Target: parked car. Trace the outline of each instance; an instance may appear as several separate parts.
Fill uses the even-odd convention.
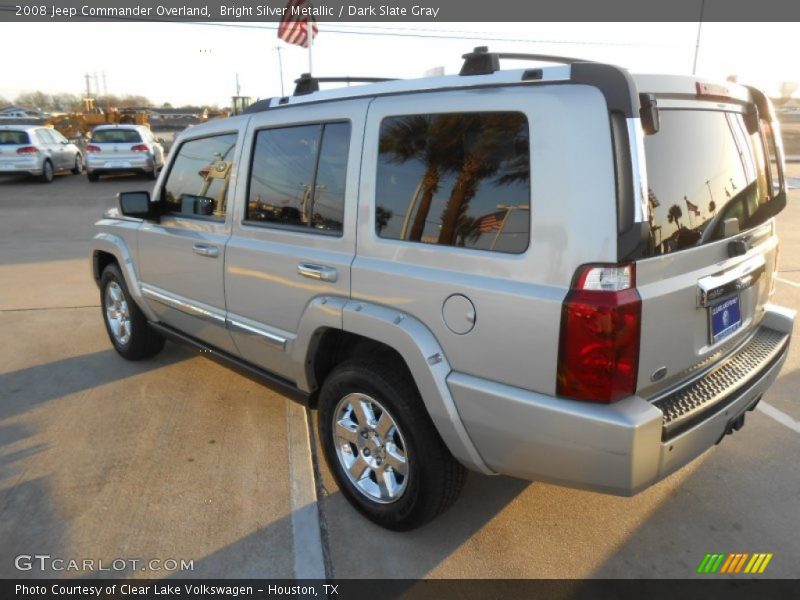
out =
[[[83,156],[79,148],[54,129],[34,126],[24,126],[0,125],[0,174],[5,175],[13,174],[34,176],[46,183],[52,182],[55,172],[70,171],[76,175],[83,171]]]
[[[100,176],[127,173],[143,173],[153,179],[157,178],[159,170],[163,167],[165,155],[162,145],[153,135],[148,127],[140,125],[124,125],[106,125],[95,127],[86,146],[86,170],[89,181],[98,182]]]
[[[501,56],[480,48],[467,55],[460,75],[318,91],[319,80],[302,77],[293,97],[260,101],[239,117],[197,125],[179,136],[154,193],[128,192],[119,195],[119,208],[98,222],[92,255],[108,335],[117,352],[132,361],[156,355],[170,337],[257,375],[318,411],[319,443],[343,495],[370,520],[390,529],[412,529],[433,518],[456,500],[467,469],[632,496],[677,470],[739,428],[776,377],[786,358],[795,312],[772,304],[779,248],[774,217],[786,204],[783,157],[775,113],[766,95],[754,88],[676,76],[634,76],[612,65],[570,61],[562,66],[499,71]]]

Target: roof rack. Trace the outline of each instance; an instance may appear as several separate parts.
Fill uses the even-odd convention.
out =
[[[295,82],[296,85],[293,96],[297,96],[304,95],[319,91],[319,83],[370,83],[392,81],[397,80],[393,78],[359,77],[352,77],[348,76],[342,77],[312,77],[310,73],[303,73]]]
[[[473,51],[462,56],[465,59],[460,72],[461,76],[483,75],[492,74],[500,69],[500,59],[521,60],[534,60],[551,62],[570,65],[577,63],[592,63],[593,61],[582,59],[551,55],[539,54],[511,53],[499,53],[489,52],[488,47],[482,46],[480,47],[475,47]]]

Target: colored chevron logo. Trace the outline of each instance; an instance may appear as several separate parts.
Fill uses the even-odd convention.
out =
[[[707,553],[699,565],[696,572],[699,574],[757,574],[764,573],[773,556],[773,553]]]

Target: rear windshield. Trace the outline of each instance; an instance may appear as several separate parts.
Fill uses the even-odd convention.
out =
[[[95,143],[136,143],[142,141],[140,134],[137,131],[128,129],[106,129],[93,132],[91,141]]]
[[[0,132],[0,145],[20,145],[29,144],[30,140],[28,134],[22,131],[13,131],[5,130]]]
[[[756,214],[756,210],[774,196],[775,190],[770,181],[761,133],[749,134],[742,115],[734,112],[662,109],[660,113],[660,131],[645,137],[651,232],[651,250],[653,254],[664,254],[704,244],[723,238],[723,222],[727,219],[737,219],[740,231],[754,227],[763,211]]]

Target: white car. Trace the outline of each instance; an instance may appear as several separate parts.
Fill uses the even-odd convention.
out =
[[[53,179],[56,171],[70,171],[75,174],[82,173],[84,160],[80,149],[56,130],[44,127],[19,125],[0,125],[0,174],[17,174],[35,176],[45,183],[50,183]]]
[[[100,175],[126,173],[142,173],[155,180],[159,170],[163,167],[165,153],[162,145],[153,135],[149,128],[141,125],[103,125],[95,128],[86,147],[86,170],[89,181],[95,182],[99,180]]]

